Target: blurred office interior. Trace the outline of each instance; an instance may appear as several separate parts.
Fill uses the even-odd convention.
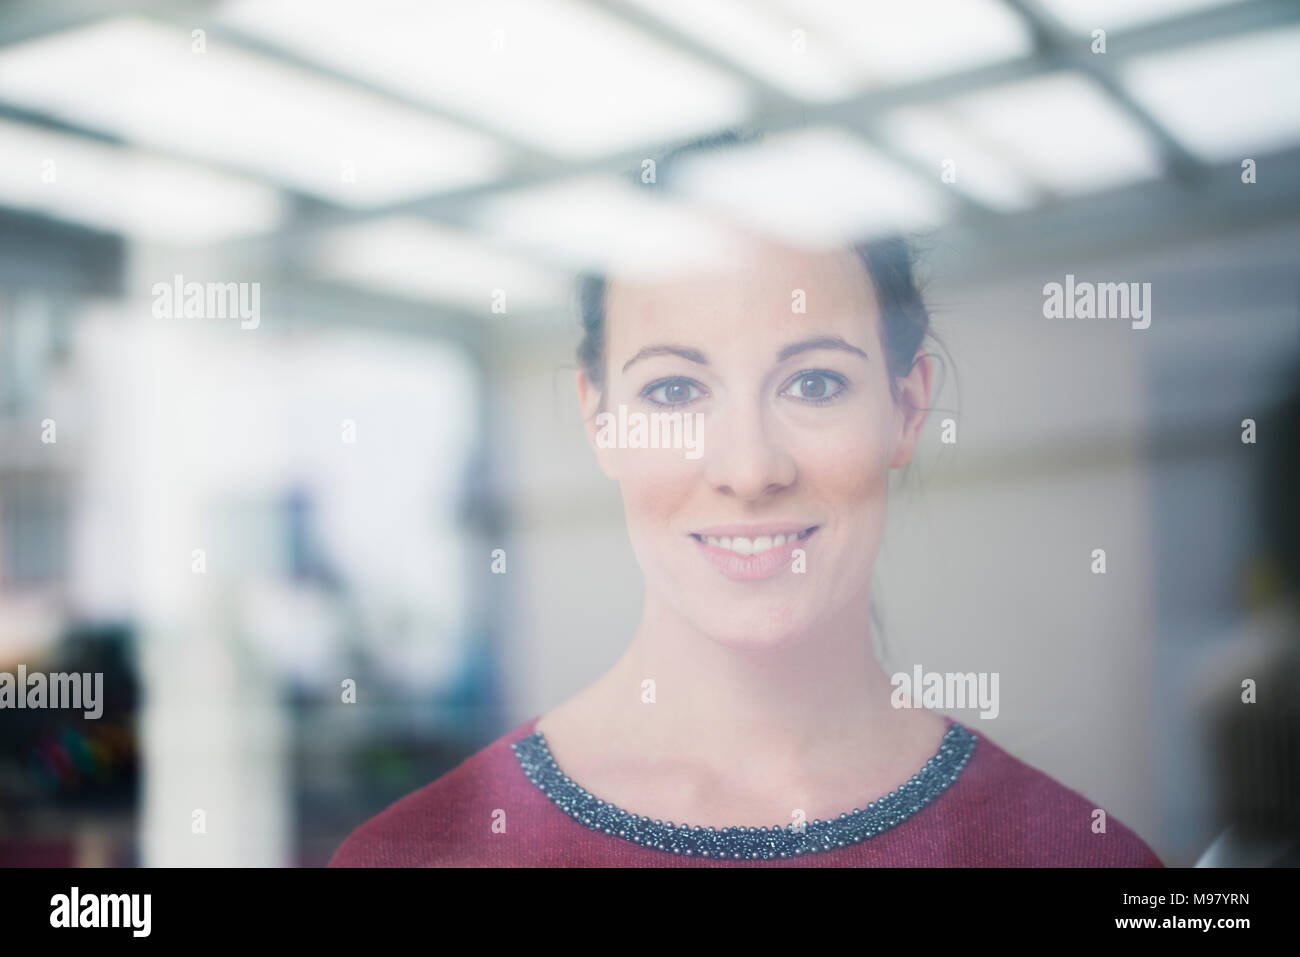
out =
[[[831,220],[862,233],[906,230],[920,236],[928,299],[951,356],[935,406],[960,424],[955,447],[929,440],[897,487],[875,587],[886,664],[1000,672],[1003,701],[988,736],[1108,808],[1172,864],[1194,864],[1226,827],[1209,705],[1240,685],[1240,652],[1276,623],[1290,586],[1256,503],[1276,431],[1242,444],[1243,419],[1268,423],[1294,381],[1300,336],[1300,6],[1288,0],[708,0],[483,0],[473,3],[317,0],[45,0],[0,9],[0,670],[103,671],[106,713],[96,722],[62,711],[0,712],[0,864],[322,865],[353,827],[524,720],[552,707],[612,665],[637,624],[641,587],[615,486],[598,471],[580,427],[573,385],[575,272],[676,247],[680,238],[637,174],[663,146],[730,127],[762,130],[763,147],[700,164],[693,181],[701,199],[763,231],[804,231]],[[1084,281],[1152,283],[1152,325],[1044,319],[1042,286],[1069,273]],[[257,319],[160,316],[158,286],[192,281],[259,285]],[[1107,549],[1107,575],[1087,572],[1095,547]]]

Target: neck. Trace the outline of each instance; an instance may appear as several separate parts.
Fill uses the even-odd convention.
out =
[[[603,735],[653,760],[671,759],[709,768],[731,768],[741,754],[755,775],[795,773],[826,761],[843,761],[845,754],[859,755],[868,763],[916,726],[915,715],[893,709],[890,703],[891,684],[872,652],[869,606],[866,600],[800,634],[789,635],[777,647],[736,649],[722,645],[681,619],[668,605],[648,595],[642,621],[632,645],[602,681],[601,695],[612,722]],[[653,704],[644,684],[653,680]]]

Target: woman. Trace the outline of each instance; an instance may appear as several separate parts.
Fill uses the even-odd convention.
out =
[[[648,280],[589,278],[585,283],[577,392],[599,467],[620,485],[631,544],[645,576],[644,612],[636,635],[615,667],[572,699],[515,729],[450,772],[359,827],[336,853],[331,865],[590,866],[1161,865],[1147,845],[1112,817],[1100,831],[1096,805],[1008,754],[981,733],[924,708],[902,707],[871,648],[869,587],[884,525],[889,472],[908,464],[922,434],[932,390],[929,318],[915,285],[907,245],[889,239],[838,249],[796,248],[749,236],[742,256],[725,270]],[[694,452],[607,439],[613,413],[696,415],[701,443]],[[677,152],[659,166],[724,144],[716,140]]]

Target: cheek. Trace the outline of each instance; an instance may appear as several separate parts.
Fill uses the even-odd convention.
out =
[[[845,513],[883,503],[889,476],[890,444],[888,438],[889,423],[884,416],[871,414],[850,417],[831,434],[823,432],[800,443],[796,453],[801,481],[811,496],[838,511],[844,509]]]
[[[840,607],[860,599],[864,593],[862,583],[870,577],[883,542],[888,506],[888,482],[890,473],[885,442],[867,426],[832,442],[819,443],[804,450],[800,472],[808,497],[818,505],[829,524],[822,544],[809,552],[821,573],[812,591],[828,607]]]
[[[845,527],[862,531],[864,523],[875,526],[884,510],[889,470],[878,444],[862,440],[811,449],[800,465],[805,486],[813,498],[826,504],[835,518]]]
[[[700,460],[688,460],[679,449],[621,449],[617,451],[616,465],[627,518],[635,539],[641,533],[663,533],[673,527],[674,516],[682,510],[702,480]]]

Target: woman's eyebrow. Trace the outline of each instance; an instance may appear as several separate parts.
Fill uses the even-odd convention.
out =
[[[845,351],[856,354],[869,361],[867,353],[838,336],[819,336],[787,345],[778,353],[777,360],[782,361],[803,352],[818,349],[831,349]]]
[[[709,365],[708,360],[700,351],[683,346],[667,344],[659,344],[646,347],[637,352],[623,367],[624,373],[633,364],[642,359],[657,355],[676,355],[698,364]]]

